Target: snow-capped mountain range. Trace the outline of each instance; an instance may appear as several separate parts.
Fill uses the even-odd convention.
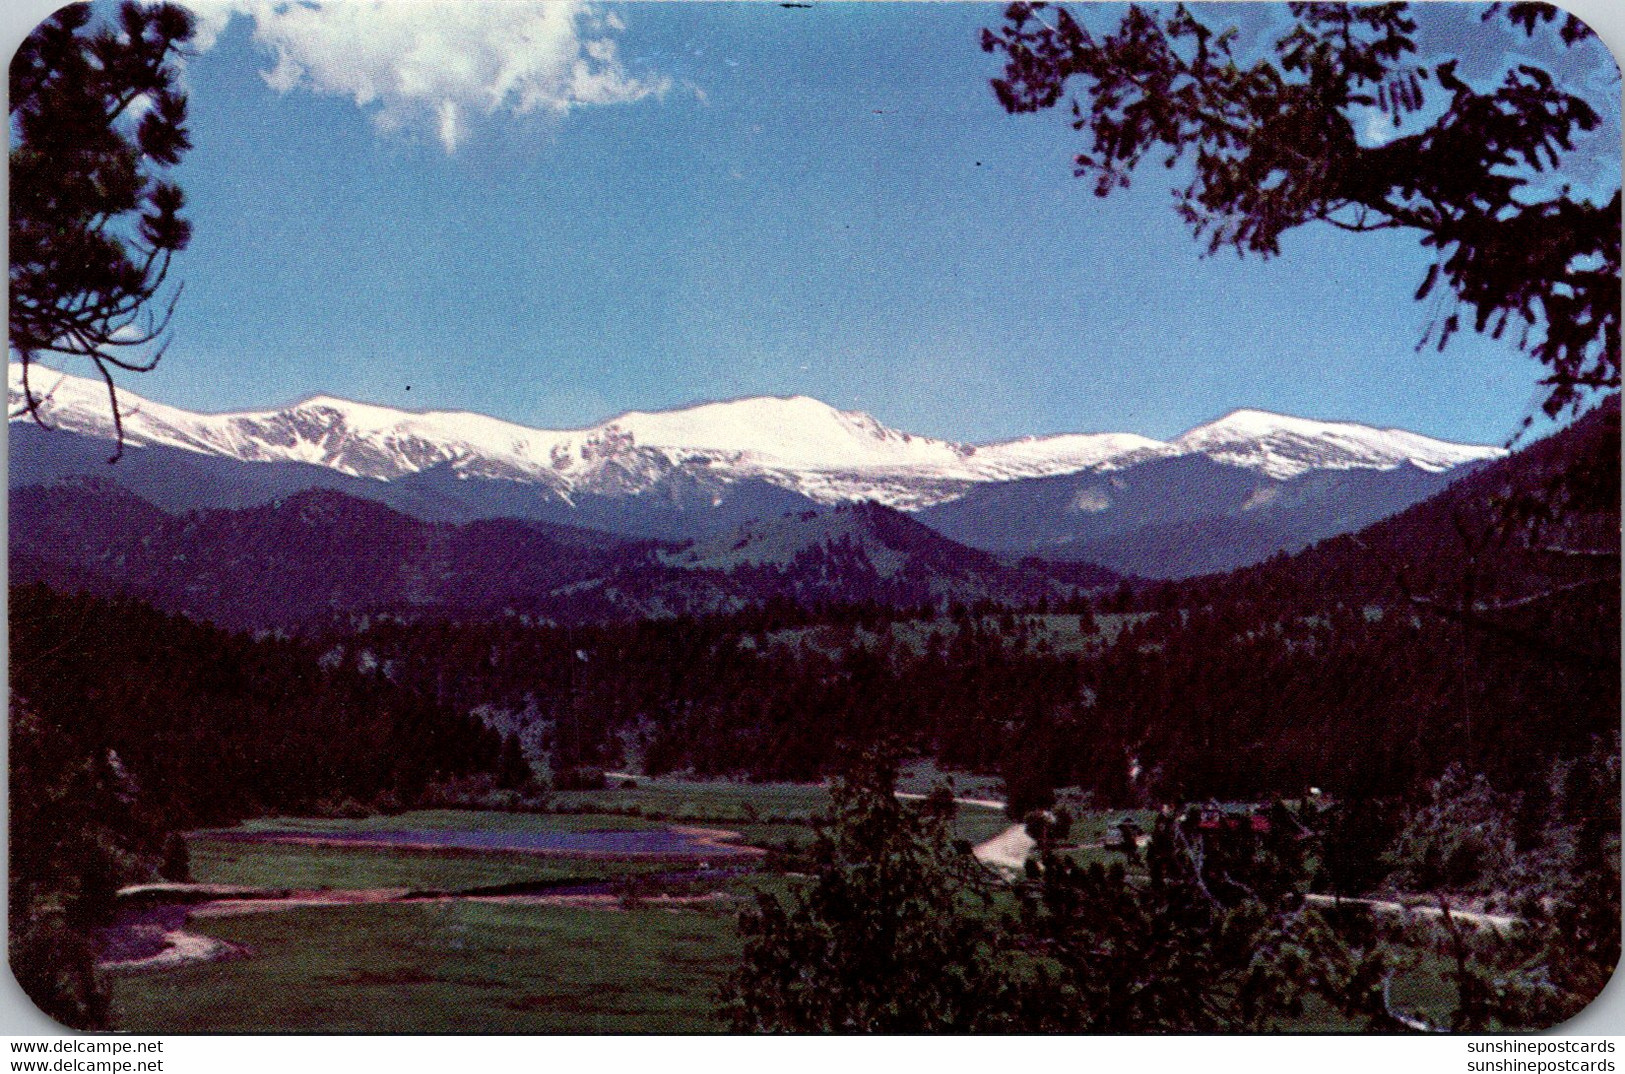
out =
[[[162,446],[241,462],[310,464],[355,477],[387,482],[430,471],[531,485],[567,503],[579,495],[634,497],[678,473],[717,489],[748,480],[762,481],[826,505],[871,500],[909,512],[947,503],[982,485],[1069,474],[1115,472],[1152,460],[1197,455],[1283,482],[1314,471],[1393,470],[1407,465],[1435,474],[1505,454],[1500,448],[1446,442],[1410,432],[1239,410],[1164,442],[1131,433],[1075,433],[971,445],[900,432],[861,412],[840,410],[808,397],[755,397],[653,413],[629,412],[584,429],[545,431],[467,412],[411,412],[320,396],[282,409],[201,415],[120,391],[126,449]],[[105,441],[115,436],[102,383],[36,367],[31,378],[46,423],[57,429]],[[21,366],[11,363],[9,381],[12,421],[21,420]]]

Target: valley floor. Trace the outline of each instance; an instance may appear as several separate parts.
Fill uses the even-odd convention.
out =
[[[805,846],[827,797],[821,788],[639,781],[639,787],[577,793],[561,803],[570,813],[524,814],[444,810],[357,819],[267,818],[227,831],[198,831],[189,836],[194,885],[153,885],[126,893],[126,903],[139,904],[112,962],[116,1026],[136,1032],[639,1033],[723,1031],[715,1012],[717,990],[740,956],[734,914],[756,890],[781,891],[795,880],[745,861],[619,857],[574,858],[447,845],[381,846],[380,832],[476,832],[491,837],[663,832],[673,817],[741,831],[745,841],[783,853]],[[1032,844],[1024,829],[1008,822],[990,799],[961,804],[955,828],[987,863],[1017,870]],[[1441,1008],[1447,1000],[1436,969],[1425,961],[1397,985],[1397,993],[1419,1009]],[[1120,814],[1094,813],[1079,819],[1075,854],[1089,861],[1106,854],[1099,842]],[[1294,1026],[1308,1031],[1354,1028],[1311,1004]],[[298,840],[266,838],[274,833],[298,833]]]

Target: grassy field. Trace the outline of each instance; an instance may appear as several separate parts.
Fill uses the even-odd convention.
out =
[[[197,930],[247,948],[252,957],[162,971],[115,975],[113,990],[117,1026],[132,1032],[613,1033],[689,1032],[722,1029],[711,1016],[714,991],[738,955],[731,914],[716,910],[646,908],[621,911],[470,903],[444,903],[293,909],[228,918],[193,920]]]
[[[828,809],[830,798],[827,790],[820,785],[707,781],[702,782],[638,777],[632,787],[618,786],[615,779],[603,790],[557,792],[551,796],[552,808],[567,812],[581,811],[596,815],[621,814],[684,823],[772,822],[807,823]]]
[[[818,785],[675,780],[637,777],[633,787],[614,785],[601,790],[555,793],[552,808],[576,812],[550,814],[562,820],[567,817],[596,827],[596,818],[607,816],[664,820],[673,823],[716,824],[740,832],[743,840],[751,845],[780,849],[804,849],[813,839],[812,821],[826,813],[831,802],[827,788]],[[962,805],[956,817],[954,837],[979,842],[1001,833],[1010,823],[1000,810]],[[928,765],[913,765],[905,772],[899,788],[912,793],[924,793],[950,777]],[[958,775],[952,778],[956,795],[972,797],[998,796],[997,780]]]
[[[1008,829],[1012,823],[1002,811],[977,807],[961,806],[955,816],[953,827],[953,838],[967,840],[974,845],[998,835]]]
[[[293,908],[228,917],[194,917],[188,928],[244,948],[246,957],[161,971],[115,973],[113,986],[118,1028],[138,1032],[656,1033],[718,1031],[713,997],[739,954],[733,903],[667,908],[641,901],[604,908],[463,901]],[[525,882],[588,883],[671,869],[669,863],[580,861],[521,854],[226,842],[201,831],[190,838],[194,879],[203,882],[306,888],[405,888],[449,891]],[[349,820],[274,817],[244,825],[246,830],[367,831],[412,828],[584,831],[660,826],[644,817],[584,813],[532,815],[443,810]],[[644,788],[654,801],[749,813],[745,805],[798,803],[808,816],[822,808],[820,788],[676,784]],[[1455,998],[1435,957],[1420,952],[1417,967],[1395,979],[1394,1002],[1428,1017],[1443,1018]],[[1009,826],[1000,810],[961,806],[955,834],[977,842]],[[1347,1031],[1359,1028],[1312,1000],[1286,1028],[1295,1031]],[[813,830],[808,824],[735,823],[751,842],[767,846],[786,833],[808,840]],[[799,881],[767,874],[719,881],[724,892],[740,897],[757,888],[782,894]],[[1099,812],[1079,817],[1072,838],[1097,843],[1122,814]],[[1077,850],[1085,860],[1114,860],[1113,851]]]
[[[944,770],[928,759],[914,761],[903,766],[899,774],[897,790],[908,793],[928,793],[939,785],[948,784],[956,797],[993,800],[1004,800],[1002,781],[995,776],[981,776]]]
[[[113,985],[118,1028],[134,1032],[653,1033],[722,1031],[714,1015],[715,991],[738,957],[731,910],[644,907],[621,911],[465,903],[295,909],[229,918],[194,920],[193,929],[247,948],[251,957],[160,972],[116,974]],[[1395,1004],[1436,1020],[1446,1016],[1455,997],[1441,974],[1443,962],[1431,956],[1394,982]],[[1360,1028],[1311,997],[1301,1015],[1280,1027],[1292,1032],[1346,1032]]]
[[[497,811],[440,809],[411,811],[392,815],[377,815],[361,818],[320,818],[274,817],[247,820],[232,831],[246,832],[281,831],[311,833],[416,830],[522,832],[577,831],[621,831],[648,830],[664,827],[660,823],[632,816],[510,813]]]
[[[162,971],[116,973],[114,991],[118,1028],[140,1032],[687,1032],[722,1028],[710,1019],[715,989],[737,955],[732,907],[600,909],[457,902],[283,909],[226,918],[193,917],[189,929],[243,947],[247,957]],[[194,880],[202,882],[297,888],[455,890],[525,882],[594,882],[667,871],[673,863],[569,860],[526,854],[230,842],[199,831],[188,838]],[[327,832],[419,829],[533,831],[633,830],[664,826],[642,818],[599,814],[521,814],[442,810],[361,819],[267,818],[246,823],[237,830]]]
[[[138,1032],[398,1032],[403,1033],[698,1032],[724,1029],[713,1016],[715,991],[739,955],[733,903],[668,908],[644,902],[608,908],[462,901],[292,908],[222,918],[194,917],[188,928],[240,946],[246,957],[161,971],[114,974],[117,1027]],[[189,838],[194,880],[206,882],[289,888],[461,890],[504,884],[609,882],[672,869],[671,863],[572,860],[513,853],[230,842],[199,831]],[[667,823],[630,814],[633,808],[723,821],[756,846],[805,845],[814,832],[808,820],[828,806],[822,787],[641,781],[639,788],[577,793],[570,804],[581,812],[538,814],[440,810],[356,819],[268,818],[245,823],[240,830],[325,832],[415,829],[533,831],[637,830]],[[1418,966],[1395,980],[1395,1004],[1435,1019],[1445,1016],[1455,999],[1436,957],[1418,951]],[[1010,825],[1001,810],[961,805],[955,836],[978,843]],[[1110,835],[1121,811],[1090,811],[1077,818],[1071,839],[1091,845]],[[1291,1031],[1346,1031],[1359,1028],[1311,1000]],[[770,873],[716,882],[728,895],[743,896],[756,887],[781,894],[799,881]],[[1092,847],[1072,852],[1084,861],[1115,861],[1117,853]],[[619,812],[588,813],[596,802]],[[1151,817],[1135,817],[1148,830]]]
[[[225,842],[197,835],[188,839],[193,879],[198,882],[263,887],[311,889],[340,889],[405,888],[415,890],[452,891],[516,883],[573,882],[585,883],[670,869],[670,864],[654,862],[592,861],[546,858],[535,855],[444,851],[419,851],[357,847],[314,847],[289,844]]]
[[[811,844],[814,834],[812,820],[826,812],[831,802],[826,788],[818,785],[653,779],[639,776],[630,787],[613,778],[606,789],[555,793],[552,799],[553,817],[591,824],[604,817],[635,819],[657,826],[665,824],[715,826],[738,832],[744,844],[797,854]]]
[[[1119,841],[1118,823],[1125,817],[1131,817],[1143,834],[1150,834],[1155,825],[1157,814],[1154,810],[1098,810],[1078,813],[1075,817],[1068,840],[1080,844],[1098,844],[1104,842],[1115,842]]]

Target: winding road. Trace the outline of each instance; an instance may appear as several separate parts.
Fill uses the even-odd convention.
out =
[[[1303,897],[1308,904],[1319,906],[1333,906],[1342,903],[1363,906],[1377,912],[1396,914],[1412,914],[1422,917],[1442,920],[1447,912],[1439,906],[1422,904],[1408,904],[1396,901],[1349,897],[1340,898],[1321,894],[1307,894]],[[1505,930],[1524,923],[1522,919],[1514,916],[1494,914],[1451,908],[1447,911],[1450,918],[1468,923],[1477,928],[1493,928]]]

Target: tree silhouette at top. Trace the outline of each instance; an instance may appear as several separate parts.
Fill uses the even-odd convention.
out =
[[[67,6],[40,25],[22,45],[11,64],[10,346],[22,364],[22,411],[43,424],[42,398],[29,375],[37,359],[50,354],[90,360],[106,385],[121,455],[123,435],[113,371],[149,371],[161,357],[178,287],[163,296],[173,254],[188,245],[191,228],[181,214],[185,199],[179,187],[160,176],[191,147],[185,126],[187,107],[173,62],[194,31],[193,15],[177,5],[125,2],[112,25],[94,25],[88,4]]]
[[[1178,212],[1212,253],[1229,246],[1241,253],[1277,255],[1282,233],[1316,220],[1353,233],[1411,228],[1435,257],[1416,293],[1419,301],[1442,287],[1456,300],[1432,320],[1422,341],[1443,348],[1467,316],[1476,330],[1500,338],[1508,331],[1547,368],[1545,410],[1553,416],[1579,407],[1592,391],[1620,385],[1620,194],[1601,204],[1537,180],[1601,122],[1595,108],[1533,62],[1508,63],[1496,85],[1473,85],[1458,74],[1458,60],[1425,64],[1416,58],[1416,26],[1405,4],[1295,3],[1289,27],[1259,57],[1243,56],[1236,29],[1215,30],[1181,5],[1170,14],[1131,5],[1113,33],[1097,35],[1063,8],[1012,3],[1002,28],[983,31],[982,47],[1006,60],[993,90],[1008,112],[1025,114],[1065,104],[1089,147],[1075,158],[1077,175],[1094,179],[1097,195],[1127,186],[1135,168],[1151,154],[1171,169],[1182,157],[1194,157],[1193,178],[1175,194]],[[1555,32],[1564,48],[1576,48],[1593,36],[1583,23],[1544,4],[1516,3],[1483,8],[1483,19],[1502,19],[1527,34]],[[1375,114],[1392,121],[1392,138],[1362,137],[1364,122]]]

